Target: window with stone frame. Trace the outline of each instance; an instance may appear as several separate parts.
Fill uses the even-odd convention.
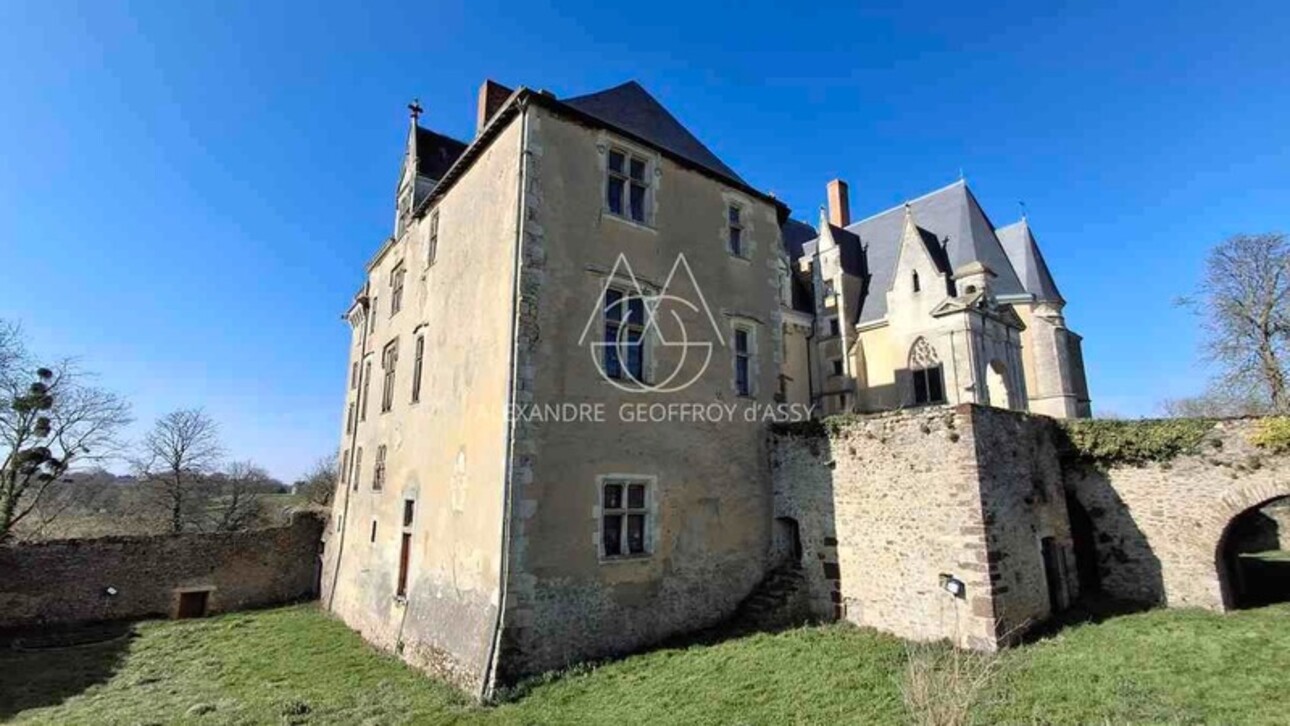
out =
[[[604,308],[605,327],[603,353],[603,371],[607,377],[617,379],[626,378],[637,383],[644,383],[644,300],[638,295],[629,294],[614,288],[608,288],[605,293]]]
[[[372,491],[379,491],[383,490],[386,472],[386,457],[387,447],[384,445],[379,445],[377,449],[372,484]]]
[[[439,210],[435,209],[429,214],[426,247],[426,264],[430,265],[434,263],[436,258],[439,232]]]
[[[411,397],[411,402],[415,403],[419,402],[421,394],[425,341],[424,335],[418,335],[415,341],[414,354],[414,364]]]
[[[607,210],[611,214],[643,224],[648,224],[648,209],[650,182],[648,176],[649,162],[643,157],[613,146],[608,153],[606,197]]]
[[[382,391],[381,412],[385,413],[392,409],[394,397],[395,377],[398,355],[398,339],[389,342],[383,350],[382,357],[383,383]]]
[[[359,370],[360,368],[358,360],[351,363],[351,373],[350,384],[351,390],[357,390],[359,383]]]
[[[402,305],[404,289],[404,281],[406,271],[402,261],[392,269],[390,277],[391,295],[390,316],[392,317],[396,315],[400,312]]]
[[[345,434],[352,434],[353,432],[356,421],[356,408],[354,402],[350,402],[347,407]]]
[[[743,235],[743,227],[741,219],[742,208],[735,204],[729,204],[727,210],[727,220],[729,247],[729,253],[739,257],[746,257]]]
[[[925,338],[919,337],[911,348],[908,367],[911,373],[913,389],[913,400],[915,405],[929,405],[942,403],[946,401],[944,385],[943,367],[935,350]]]
[[[735,391],[738,396],[753,396],[752,365],[752,340],[753,332],[750,328],[743,326],[736,326],[733,335],[733,346],[735,377]]]
[[[348,449],[345,449],[342,453],[339,472],[339,477],[342,485],[347,485],[349,482],[350,473],[349,468],[349,457],[350,453]]]
[[[650,553],[652,546],[650,533],[649,492],[650,483],[644,480],[624,479],[605,479],[601,487],[601,556],[606,559],[646,556]]]
[[[362,472],[361,466],[362,462],[363,449],[361,446],[356,448],[353,472],[351,479],[351,486],[354,491],[358,490]]]
[[[372,364],[370,360],[364,361],[362,386],[359,395],[359,421],[366,421],[372,373]]]
[[[831,369],[831,374],[834,376],[840,376],[844,374],[843,360],[840,358],[835,358],[830,361]]]
[[[830,337],[836,337],[840,335],[840,324],[838,316],[829,317],[828,323],[829,327],[829,333]]]
[[[375,295],[371,299],[371,306],[368,329],[368,334],[371,335],[376,330],[378,305],[379,299]]]

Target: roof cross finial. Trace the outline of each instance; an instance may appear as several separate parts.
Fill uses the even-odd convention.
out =
[[[1024,221],[1028,220],[1028,214],[1026,205],[1023,199],[1018,202],[1022,212],[1021,218]]]
[[[418,121],[419,117],[423,113],[423,109],[419,102],[419,99],[415,98],[407,107],[409,109],[411,117],[414,123]]]

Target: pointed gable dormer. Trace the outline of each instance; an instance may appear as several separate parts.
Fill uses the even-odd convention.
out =
[[[918,226],[912,206],[906,203],[895,273],[891,279],[888,294],[894,294],[901,298],[916,297],[936,298],[932,302],[938,302],[950,293],[944,260],[944,251],[934,235]]]
[[[394,238],[401,237],[409,222],[414,209],[418,160],[417,142],[419,129],[418,120],[423,110],[418,101],[414,99],[408,106],[409,112],[409,126],[405,141],[405,148],[396,189],[396,210]]]

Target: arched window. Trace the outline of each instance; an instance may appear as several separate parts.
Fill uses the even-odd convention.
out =
[[[994,360],[989,363],[987,374],[987,383],[989,402],[991,406],[1005,409],[1010,408],[1009,393],[1007,381],[1007,369],[1001,361]]]
[[[917,271],[912,271],[912,288],[913,292],[917,293],[921,291],[920,279]]]
[[[919,337],[911,347],[908,362],[913,384],[914,401],[915,405],[928,405],[946,402],[944,387],[943,368],[935,350],[924,338]]]

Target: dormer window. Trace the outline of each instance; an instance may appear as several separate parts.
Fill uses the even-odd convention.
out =
[[[914,293],[920,292],[921,288],[919,276],[917,271],[912,271],[912,289]]]
[[[646,208],[649,186],[647,174],[648,164],[645,159],[620,149],[610,149],[607,173],[607,206],[610,213],[642,224],[646,224]]]

